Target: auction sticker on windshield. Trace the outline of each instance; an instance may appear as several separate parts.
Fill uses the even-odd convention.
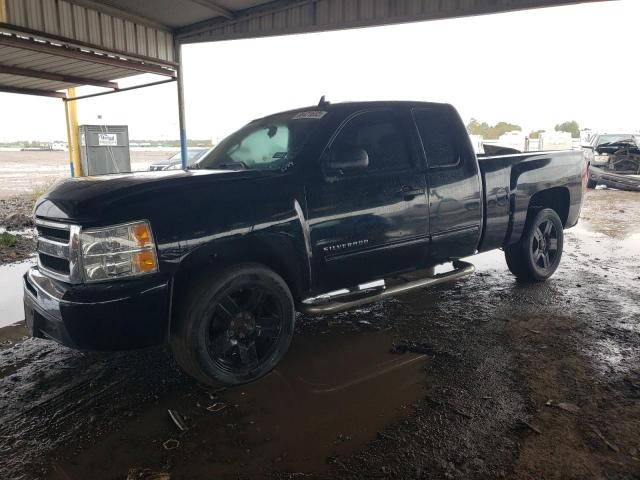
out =
[[[293,118],[294,120],[301,119],[320,119],[325,115],[328,113],[325,111],[307,111],[305,112],[300,112],[294,115]]]

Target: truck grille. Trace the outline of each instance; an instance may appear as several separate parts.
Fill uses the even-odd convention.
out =
[[[63,229],[56,227],[49,227],[42,225],[37,225],[37,230],[39,237],[53,240],[61,242],[68,243],[69,239],[69,229]]]
[[[36,218],[36,226],[38,234],[38,266],[44,274],[53,278],[69,283],[80,283],[81,277],[79,244],[80,226],[49,221]]]

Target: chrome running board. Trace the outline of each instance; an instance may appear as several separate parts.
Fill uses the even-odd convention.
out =
[[[298,310],[306,314],[314,315],[335,313],[372,303],[417,289],[455,281],[470,276],[476,270],[473,264],[458,260],[453,262],[454,270],[440,274],[430,275],[412,280],[405,280],[402,275],[388,280],[403,279],[399,283],[390,285],[385,284],[378,287],[374,287],[334,294],[326,294],[304,300],[299,306]],[[426,270],[432,272],[432,268]]]

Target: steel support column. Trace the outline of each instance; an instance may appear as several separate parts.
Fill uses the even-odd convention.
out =
[[[64,104],[66,119],[67,133],[71,175],[72,177],[83,176],[82,166],[80,160],[80,155],[79,146],[80,148],[78,125],[76,101],[72,100],[70,101],[65,101]],[[76,98],[75,88],[69,88],[66,95],[70,98]]]
[[[181,53],[182,45],[176,45],[175,53],[178,65],[177,70],[177,88],[178,102],[179,124],[181,160],[182,168],[187,170],[188,166],[187,136],[186,131],[186,122],[184,104],[183,79],[183,67],[181,59]]]

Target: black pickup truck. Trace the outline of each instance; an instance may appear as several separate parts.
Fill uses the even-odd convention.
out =
[[[331,104],[322,101],[318,106],[280,113],[253,121],[227,138],[191,169],[67,179],[38,200],[34,211],[38,232],[38,264],[24,276],[25,319],[34,336],[52,339],[73,348],[108,350],[135,348],[168,342],[181,368],[203,383],[237,384],[253,380],[269,372],[286,353],[293,334],[296,311],[312,314],[332,313],[407,291],[470,276],[475,267],[461,259],[480,252],[503,248],[510,271],[523,281],[543,281],[557,269],[563,249],[563,230],[577,224],[587,177],[587,165],[581,152],[542,152],[477,158],[461,120],[451,105],[414,102],[378,102]],[[451,262],[450,270],[435,275],[432,266]]]

